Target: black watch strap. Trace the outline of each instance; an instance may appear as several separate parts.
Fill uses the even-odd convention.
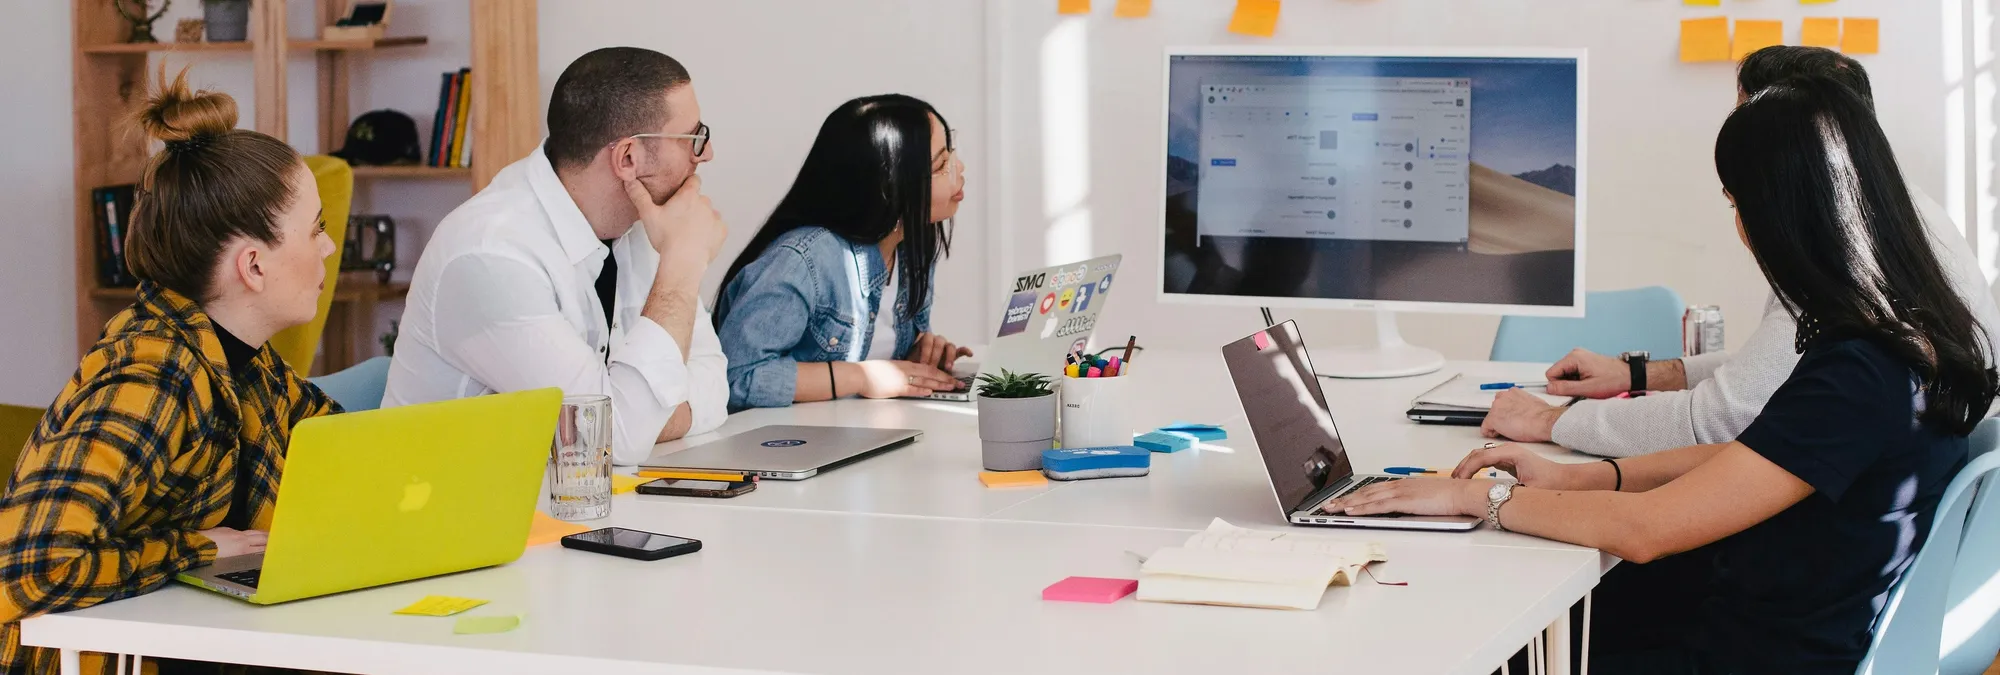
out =
[[[1626,360],[1631,369],[1631,392],[1636,394],[1647,391],[1647,367],[1648,361],[1644,356],[1630,355]]]

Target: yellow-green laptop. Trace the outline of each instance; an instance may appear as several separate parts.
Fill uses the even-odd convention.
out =
[[[308,419],[293,429],[265,553],[225,558],[177,575],[179,581],[260,604],[274,604],[506,563],[522,555],[551,445],[562,394],[550,388]]]

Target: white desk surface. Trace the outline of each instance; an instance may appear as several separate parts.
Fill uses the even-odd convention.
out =
[[[1300,612],[1122,602],[1110,605],[1044,602],[1040,589],[1069,575],[1134,578],[1138,563],[1126,550],[1144,553],[1185,540],[1185,531],[992,521],[870,516],[776,509],[709,508],[624,497],[610,523],[703,539],[700,553],[658,562],[631,561],[545,545],[507,566],[264,608],[186,587],[25,622],[24,641],[37,645],[349,672],[388,673],[935,673],[1393,672],[1486,675],[1597,583],[1598,559],[1591,551],[1469,545],[1449,538],[1392,545],[1378,574],[1407,587],[1360,584],[1330,589],[1317,612]],[[521,628],[500,635],[452,636],[453,619],[393,616],[390,612],[431,593],[492,600],[467,615],[525,613]]]

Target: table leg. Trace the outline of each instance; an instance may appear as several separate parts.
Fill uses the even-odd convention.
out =
[[[71,649],[61,649],[59,655],[60,671],[61,675],[82,675],[79,650]]]
[[[1592,595],[1587,593],[1584,598],[1581,632],[1581,650],[1582,658],[1581,663],[1576,664],[1576,669],[1579,675],[1589,675],[1590,634],[1591,616],[1592,606],[1591,608]]]
[[[1560,612],[1556,621],[1547,628],[1544,635],[1545,655],[1545,675],[1571,675],[1570,630],[1570,612],[1566,609]]]

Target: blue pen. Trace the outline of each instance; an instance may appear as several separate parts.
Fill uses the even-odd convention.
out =
[[[1382,472],[1392,475],[1402,475],[1406,476],[1413,475],[1434,474],[1441,473],[1436,470],[1419,467],[1398,466],[1385,468]]]
[[[1505,390],[1509,389],[1520,388],[1547,387],[1547,382],[1516,383],[1510,382],[1498,382],[1479,385],[1479,389],[1483,391]]]

